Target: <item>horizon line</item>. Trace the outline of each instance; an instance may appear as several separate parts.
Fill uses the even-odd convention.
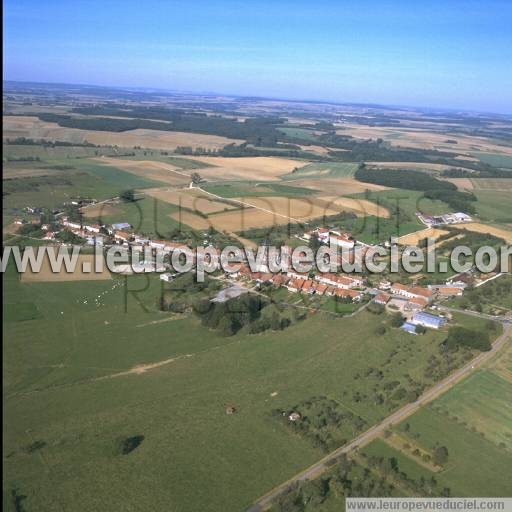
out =
[[[291,98],[245,94],[224,93],[213,91],[199,91],[161,88],[148,86],[105,85],[68,82],[51,82],[7,79],[3,78],[2,83],[27,84],[57,86],[71,86],[145,92],[158,92],[170,94],[195,95],[200,95],[209,97],[218,96],[222,96],[241,99],[247,99],[275,101],[282,101],[292,103],[308,103],[327,104],[341,106],[350,106],[387,109],[388,110],[395,109],[407,111],[414,110],[421,112],[425,110],[456,113],[492,115],[504,117],[508,119],[512,119],[512,112],[500,112],[475,109],[471,109],[447,107],[406,105],[390,104],[355,102],[344,102],[340,100],[297,98]]]

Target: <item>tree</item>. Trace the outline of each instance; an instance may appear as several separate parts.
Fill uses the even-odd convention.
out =
[[[128,189],[128,190],[122,191],[120,194],[120,198],[125,201],[127,202],[131,202],[135,201],[134,189]]]
[[[398,312],[392,316],[390,324],[391,324],[391,326],[396,328],[401,327],[405,320],[401,313]]]
[[[434,464],[440,466],[446,463],[448,459],[448,449],[444,446],[438,446],[434,451],[432,461],[433,459]]]
[[[195,172],[194,171],[191,175],[192,182],[195,184],[199,184],[202,180],[202,179],[199,173]]]
[[[424,334],[426,333],[426,329],[423,325],[417,324],[415,330],[416,334]]]
[[[377,336],[381,336],[385,334],[386,330],[385,326],[381,324],[375,328],[374,332]]]

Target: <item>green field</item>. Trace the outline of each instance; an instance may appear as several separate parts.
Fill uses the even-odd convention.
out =
[[[122,203],[114,206],[116,212],[112,214],[102,216],[98,221],[105,224],[109,224],[126,222],[133,226],[134,232],[145,235],[151,236],[158,239],[169,238],[170,232],[180,227],[180,223],[172,218],[171,215],[179,211],[179,207],[152,197],[146,196],[131,203]],[[189,228],[185,226],[181,227],[185,230]]]
[[[364,418],[368,425],[378,421],[404,402],[404,396],[375,405],[374,395],[386,382],[398,382],[404,389],[433,382],[423,374],[431,355],[436,354],[444,333],[431,331],[424,336],[413,337],[394,328],[378,338],[373,334],[377,325],[386,319],[364,312],[353,318],[335,318],[319,313],[280,332],[250,335],[243,331],[232,337],[223,337],[202,327],[195,317],[178,317],[156,310],[161,283],[155,275],[126,278],[129,290],[140,290],[125,296],[124,277],[115,277],[112,281],[22,284],[10,267],[5,284],[6,311],[12,311],[16,304],[27,304],[28,313],[38,310],[37,318],[29,319],[25,313],[4,325],[4,388],[5,412],[11,420],[6,426],[5,443],[6,494],[15,488],[25,497],[26,510],[75,510],[120,509],[213,510],[240,510],[266,491],[321,457],[323,452],[306,439],[293,435],[270,416],[273,408],[286,408],[313,395],[327,395]],[[140,375],[133,374],[96,380],[141,365],[178,357],[175,361]],[[128,456],[118,454],[119,437],[144,435],[143,444]],[[381,378],[364,377],[372,367],[382,370]],[[225,415],[227,405],[236,406],[237,414]]]
[[[304,128],[287,127],[283,127],[278,130],[282,132],[288,136],[293,138],[297,138],[310,141],[312,142],[316,141],[317,137],[313,132],[315,131]]]
[[[448,415],[471,430],[475,430],[479,433],[483,433],[488,440],[501,447],[506,448],[512,453],[512,407],[510,407],[510,398],[512,394],[512,382],[508,381],[489,370],[481,370],[458,385],[453,390],[436,401],[436,411]]]
[[[495,153],[488,153],[478,152],[473,154],[474,156],[483,162],[491,165],[496,167],[507,168],[512,169],[512,156]]]
[[[324,178],[347,177],[351,177],[357,169],[358,164],[354,163],[328,162],[322,163],[314,163],[304,166],[292,173],[283,176],[282,179],[284,180]]]
[[[74,169],[67,171],[61,171],[58,176],[25,178],[4,181],[4,216],[8,219],[12,216],[19,214],[20,208],[26,206],[36,206],[50,208],[61,207],[63,202],[69,201],[72,197],[89,197],[101,200],[116,196],[123,190],[134,188],[144,188],[158,186],[162,184],[157,182],[128,173],[114,167],[104,165],[85,159],[71,161]],[[55,165],[62,165],[67,164],[65,160],[51,161]]]
[[[232,182],[227,182],[206,184],[202,186],[203,189],[214,194],[227,198],[234,197],[261,197],[268,196],[300,197],[312,195],[314,191],[310,189],[281,183],[269,182],[236,181]]]
[[[477,198],[475,205],[478,215],[482,220],[499,223],[501,222],[508,223],[512,222],[512,190],[474,190],[473,192]],[[512,180],[510,180],[511,184],[512,186]]]

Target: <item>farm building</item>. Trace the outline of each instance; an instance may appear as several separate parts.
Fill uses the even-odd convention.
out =
[[[129,229],[131,228],[131,225],[128,223],[115,223],[117,224],[112,224],[112,228],[111,226],[112,231],[116,231],[120,230]]]
[[[411,334],[417,334],[416,329],[416,325],[412,323],[409,322],[405,322],[401,327],[403,330]]]
[[[419,312],[414,314],[410,322],[415,325],[421,325],[428,328],[438,329],[446,323],[446,319],[427,313],[423,312]]]
[[[394,294],[399,295],[406,297],[410,299],[415,298],[422,298],[429,302],[433,299],[434,293],[433,291],[429,289],[416,286],[409,286],[398,283],[396,283],[391,286],[390,292]]]

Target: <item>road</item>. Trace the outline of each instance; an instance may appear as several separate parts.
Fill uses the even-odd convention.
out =
[[[503,322],[503,334],[495,340],[490,351],[480,353],[467,364],[431,388],[419,397],[417,401],[408,404],[396,411],[381,422],[360,435],[350,443],[335,450],[322,459],[286,482],[278,486],[257,500],[252,506],[248,508],[246,512],[259,512],[268,508],[275,499],[292,485],[315,478],[320,475],[333,465],[333,461],[342,454],[346,454],[354,449],[367,444],[373,440],[394,424],[399,423],[425,405],[447,391],[462,379],[468,376],[472,371],[492,358],[502,347],[510,336],[512,325],[507,322]],[[476,313],[472,316],[489,317],[487,315]]]

